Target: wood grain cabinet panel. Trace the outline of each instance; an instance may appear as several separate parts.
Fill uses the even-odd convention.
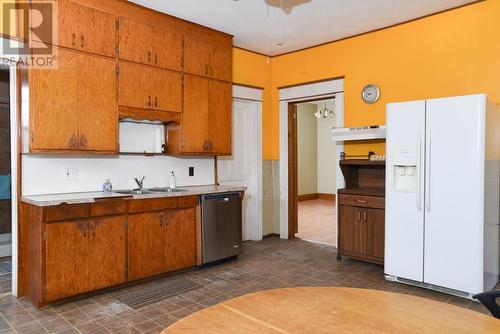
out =
[[[182,35],[177,32],[134,21],[130,19],[121,17],[119,20],[119,58],[125,60],[164,68],[179,71],[181,70],[182,47]]]
[[[165,231],[163,225],[165,213],[163,212],[155,212],[129,215],[128,222],[128,250],[129,280],[135,280],[160,274],[166,272],[166,267],[164,250],[165,244]]]
[[[78,35],[77,45],[78,49],[84,51],[105,56],[114,57],[116,52],[116,28],[117,19],[114,15],[88,7],[80,5],[78,5],[78,15],[76,18],[78,22]]]
[[[162,69],[156,69],[153,74],[151,85],[152,86],[151,93],[153,97],[152,104],[152,109],[157,110],[176,112],[182,112],[182,77],[181,73]]]
[[[46,225],[46,282],[45,297],[46,301],[51,301],[60,299],[85,292],[89,290],[89,284],[88,280],[89,274],[89,230],[88,222],[84,221],[68,221]]]
[[[356,208],[348,206],[339,206],[339,245],[343,252],[352,253],[356,253],[356,232],[355,228],[356,220]]]
[[[212,54],[211,64],[209,65],[210,71],[210,76],[212,78],[229,82],[232,81],[232,39],[227,39],[223,40],[219,40],[214,44]]]
[[[210,80],[209,83],[209,108],[210,130],[210,136],[209,151],[216,155],[231,155],[232,135],[232,84],[220,81]]]
[[[208,151],[209,131],[210,124],[209,113],[209,80],[205,78],[191,75],[184,75],[184,108],[182,118],[182,151],[185,153],[205,153]]]
[[[58,59],[58,70],[46,69],[31,70],[29,73],[30,89],[30,124],[31,122],[30,146],[31,150],[70,150],[75,148],[78,133],[77,124],[78,105],[77,98],[78,76],[78,56],[76,52],[60,49]]]
[[[184,41],[184,71],[191,74],[208,77],[209,75],[209,66],[211,62],[213,49],[211,45],[209,37],[204,34],[186,34]]]
[[[117,84],[116,65],[114,60],[107,58],[85,54],[79,54],[78,59],[78,115],[79,149],[87,151],[118,151],[118,117],[117,94]]]
[[[165,251],[166,267],[168,271],[174,271],[194,266],[196,263],[196,231],[195,208],[189,208],[187,209],[170,210],[166,212],[165,226],[166,234]]]
[[[366,241],[366,254],[371,257],[378,258],[383,260],[384,256],[385,225],[385,211],[378,209],[373,209],[365,209],[366,213],[366,223],[365,221],[367,238]]]
[[[89,222],[89,236],[91,241],[89,250],[90,264],[88,281],[89,283],[88,291],[97,290],[126,282],[125,268],[126,264],[126,228],[125,226],[126,220],[125,216],[114,216],[114,217],[95,219]]]

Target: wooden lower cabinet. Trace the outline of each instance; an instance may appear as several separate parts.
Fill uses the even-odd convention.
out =
[[[45,240],[46,258],[46,277],[45,300],[48,302],[90,291],[107,287],[125,282],[125,217],[118,216],[91,220],[75,221],[66,221],[46,224]]]
[[[383,209],[369,208],[344,205],[340,205],[338,210],[339,214],[339,244],[338,251],[339,255],[345,255],[356,258],[382,264],[384,259],[384,231],[385,212]]]
[[[195,208],[186,208],[184,209],[172,209],[158,212],[134,214],[129,216],[128,222],[129,226],[128,248],[129,266],[129,280],[135,280],[181,269],[190,267],[196,265],[196,255]]]

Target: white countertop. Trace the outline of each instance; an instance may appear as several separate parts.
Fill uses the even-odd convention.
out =
[[[187,191],[166,193],[161,192],[151,193],[146,193],[138,195],[122,194],[114,192],[109,193],[101,192],[87,192],[75,193],[53,194],[49,194],[26,196],[22,196],[21,199],[23,202],[42,207],[59,205],[64,203],[67,204],[94,203],[96,199],[115,198],[125,198],[144,199],[151,198],[174,197],[198,195],[239,191],[245,191],[247,187],[241,186],[227,186],[208,185],[204,186],[194,186],[178,187],[176,188],[188,190]]]

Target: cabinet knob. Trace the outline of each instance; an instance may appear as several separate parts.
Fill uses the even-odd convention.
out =
[[[157,97],[155,97],[154,106],[157,107],[158,105],[158,101]]]
[[[150,96],[148,96],[148,103],[147,103],[150,108],[152,104],[152,97]]]
[[[85,47],[84,46],[84,37],[85,36],[81,35],[81,48]]]
[[[363,214],[364,220],[364,222],[367,222],[367,214],[366,210]]]
[[[358,221],[361,221],[361,211],[358,211]]]
[[[72,46],[75,47],[76,41],[76,34],[74,33],[70,34],[72,35]]]

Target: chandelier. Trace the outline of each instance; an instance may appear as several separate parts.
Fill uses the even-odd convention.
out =
[[[327,107],[327,103],[325,100],[323,108],[320,109],[314,114],[316,118],[320,119],[323,118],[334,117],[335,115],[334,110],[331,109]]]

